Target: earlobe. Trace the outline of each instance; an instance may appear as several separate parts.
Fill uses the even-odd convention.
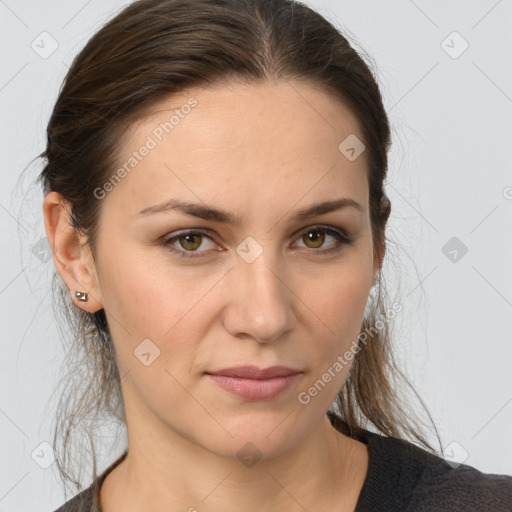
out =
[[[93,312],[103,308],[101,294],[94,263],[89,247],[84,245],[87,236],[79,234],[70,221],[71,205],[60,194],[51,190],[45,197],[43,203],[43,214],[47,239],[52,250],[54,265],[70,291],[71,297],[75,304],[86,311]]]

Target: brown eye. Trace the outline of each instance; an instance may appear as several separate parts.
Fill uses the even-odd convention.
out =
[[[179,233],[171,237],[164,238],[161,243],[179,256],[184,258],[201,257],[205,255],[204,253],[210,252],[208,247],[200,249],[199,248],[204,245],[204,242],[210,241],[211,244],[215,245],[211,237],[207,234],[200,231],[191,231]]]
[[[183,249],[193,251],[200,247],[202,240],[202,234],[186,234],[177,238],[180,244]]]
[[[311,249],[320,254],[324,254],[341,249],[343,245],[350,244],[352,240],[341,231],[335,228],[318,226],[316,227],[310,228],[303,232],[301,236],[301,240],[307,248]],[[326,236],[335,239],[336,243],[332,244],[325,249],[322,248],[326,240]]]
[[[302,236],[302,240],[305,242],[308,247],[313,248],[318,248],[322,246],[325,239],[325,234],[320,230],[309,230],[306,234]],[[309,242],[312,245],[308,245]]]

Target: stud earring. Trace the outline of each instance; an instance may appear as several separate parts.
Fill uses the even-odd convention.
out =
[[[86,292],[76,291],[75,292],[75,297],[78,298],[79,301],[86,302],[88,301],[88,295]]]

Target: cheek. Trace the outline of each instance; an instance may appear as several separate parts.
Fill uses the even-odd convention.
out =
[[[133,380],[143,387],[165,390],[165,394],[186,398],[173,376],[180,382],[184,382],[196,371],[199,363],[198,352],[201,341],[206,338],[213,322],[218,314],[218,305],[223,299],[218,290],[223,286],[219,281],[224,272],[218,273],[197,267],[185,269],[166,259],[165,250],[159,255],[157,248],[143,250],[124,250],[112,263],[103,283],[105,308],[115,344],[121,373],[126,374],[129,370]],[[144,367],[138,355],[153,361],[150,367]]]
[[[180,267],[165,259],[165,250],[162,249],[163,257],[154,257],[160,249],[154,247],[143,250],[127,249],[109,263],[110,267],[102,280],[102,287],[105,309],[111,313],[115,323],[119,323],[133,336],[139,336],[161,339],[183,319],[189,320],[188,314],[197,308],[196,304],[211,286],[210,279],[199,277],[192,272],[184,272]]]
[[[371,286],[371,275],[367,268],[360,264],[351,265],[342,263],[337,271],[325,273],[316,280],[309,278],[303,292],[306,304],[316,316],[327,333],[339,338],[340,334],[344,336],[360,329]]]
[[[311,373],[306,380],[298,398],[299,402],[320,411],[330,406],[345,382],[357,352],[358,340],[370,289],[369,276],[366,267],[353,265],[334,273],[330,274],[327,286],[322,288],[312,287],[306,291],[307,303],[318,319],[314,325],[318,327],[311,332],[311,340],[317,340],[306,348],[311,352],[310,362],[312,362]]]
[[[339,272],[330,272],[322,287],[314,287],[309,284],[305,293],[308,305],[318,318],[315,322],[316,329],[311,333],[311,339],[320,340],[307,348],[313,352],[311,360],[315,362],[312,375],[312,381],[308,380],[307,386],[314,385],[318,378],[321,382],[319,389],[325,389],[318,400],[324,406],[332,401],[343,384],[353,363],[357,350],[362,323],[371,285],[371,278],[367,266],[355,259],[340,265]],[[319,392],[316,388],[311,393]]]
[[[133,393],[151,408],[156,411],[161,400],[169,401],[170,405],[184,404],[188,396],[179,383],[187,381],[188,375],[195,370],[195,356],[202,333],[202,327],[198,322],[198,313],[202,311],[200,299],[206,290],[194,290],[189,281],[174,275],[165,275],[165,271],[147,271],[145,261],[125,256],[117,261],[106,282],[108,290],[105,307],[115,346],[120,373],[127,376],[125,391],[129,394]]]

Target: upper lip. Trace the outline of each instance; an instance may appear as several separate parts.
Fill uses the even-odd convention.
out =
[[[233,377],[259,379],[266,379],[292,375],[300,373],[300,370],[297,370],[283,366],[274,366],[261,369],[255,366],[241,366],[218,370],[219,371],[208,371],[207,374],[228,376]]]

